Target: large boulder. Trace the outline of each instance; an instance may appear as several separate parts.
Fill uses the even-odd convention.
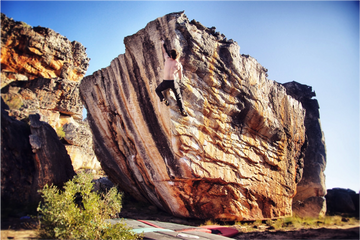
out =
[[[169,14],[151,22],[143,29],[124,40],[126,51],[113,60],[110,65],[84,78],[80,85],[80,93],[88,111],[88,120],[94,136],[95,152],[110,180],[139,200],[147,201],[177,216],[207,219],[240,220],[251,220],[287,216],[292,215],[292,200],[296,194],[297,184],[301,179],[303,165],[303,150],[305,142],[305,111],[301,103],[288,94],[284,86],[266,78],[268,71],[253,58],[247,55],[240,55],[238,43],[227,39],[213,28],[206,28],[194,20],[190,22],[183,12]],[[170,108],[160,103],[155,90],[162,80],[162,71],[164,60],[161,48],[161,39],[165,39],[168,49],[173,48],[178,50],[181,54],[180,60],[184,68],[184,75],[181,90],[188,117],[182,117],[178,109],[173,92],[167,92]]]
[[[74,120],[73,122],[69,122],[63,125],[62,127],[64,134],[64,141],[66,142],[65,146],[69,155],[70,155],[74,169],[76,170],[81,169],[91,169],[96,171],[101,169],[101,166],[94,153],[93,148],[92,134],[88,125],[87,121],[83,121],[79,122]]]
[[[295,214],[301,217],[311,217],[324,216],[326,212],[326,202],[324,197],[326,194],[325,176],[324,172],[326,165],[326,151],[324,134],[321,128],[319,108],[318,100],[312,98],[317,95],[312,91],[312,87],[292,81],[288,83],[283,84],[287,93],[299,101],[306,110],[305,123],[306,132],[305,132],[307,141],[305,150],[303,174],[301,181],[297,184],[297,193],[293,201],[293,209]]]
[[[326,200],[327,206],[327,214],[332,215],[337,215],[335,214],[342,215],[359,216],[359,194],[352,190],[350,189],[335,188],[327,190]]]

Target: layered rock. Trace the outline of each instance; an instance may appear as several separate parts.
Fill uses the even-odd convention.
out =
[[[101,169],[100,163],[98,162],[92,149],[92,134],[87,124],[82,121],[83,105],[79,96],[78,86],[87,69],[89,60],[86,55],[85,48],[79,43],[75,41],[71,42],[61,35],[48,28],[37,27],[33,28],[22,22],[16,22],[2,14],[1,35],[2,46],[1,51],[1,76],[2,88],[1,93],[2,97],[9,107],[9,115],[28,122],[29,115],[39,114],[42,121],[49,123],[56,131],[62,139],[71,158],[75,169],[84,168]]]
[[[207,219],[242,220],[252,220],[292,215],[292,200],[296,193],[296,185],[302,177],[303,158],[303,146],[305,142],[304,110],[301,104],[286,93],[284,86],[266,78],[266,69],[250,56],[240,55],[238,43],[227,39],[213,28],[206,28],[194,20],[190,22],[183,13],[173,13],[150,22],[146,27],[135,34],[124,39],[126,52],[113,60],[109,66],[84,78],[80,85],[80,93],[88,111],[88,120],[94,136],[95,152],[110,180],[139,200],[147,201],[177,216]],[[181,53],[180,60],[184,68],[184,75],[181,90],[188,117],[181,117],[172,91],[167,93],[170,107],[161,104],[154,90],[162,80],[161,72],[164,65],[164,60],[161,49],[160,39],[165,39],[167,47],[176,49]]]
[[[71,122],[64,124],[62,128],[64,133],[64,141],[68,144],[65,144],[67,151],[71,158],[73,166],[75,170],[82,169],[91,169],[96,171],[101,170],[101,166],[94,153],[93,148],[92,134],[88,125],[86,121],[81,121],[80,123],[75,121],[76,122]]]
[[[310,86],[305,85],[295,82],[284,83],[287,93],[299,101],[306,110],[305,122],[307,145],[304,154],[305,154],[304,161],[303,176],[297,187],[297,193],[293,201],[293,209],[295,214],[302,217],[311,217],[324,216],[326,212],[326,203],[325,199],[326,191],[324,170],[326,166],[326,151],[324,134],[321,128],[319,109],[319,105],[317,100],[312,98],[317,96]]]
[[[2,96],[4,100],[11,108],[11,115],[21,119],[28,117],[30,114],[41,113],[43,119],[55,128],[55,129],[63,125],[60,116],[65,119],[69,116],[79,120],[82,120],[82,110],[83,108],[81,100],[79,96],[78,83],[58,78],[49,79],[47,78],[37,78],[31,81],[16,81],[9,84],[1,89]]]
[[[85,74],[90,60],[87,56],[83,45],[75,41],[71,42],[65,37],[48,28],[38,27],[32,27],[22,22],[17,22],[9,18],[1,12],[1,88],[13,80],[31,80],[38,77],[49,78],[59,77],[73,81],[80,81]]]

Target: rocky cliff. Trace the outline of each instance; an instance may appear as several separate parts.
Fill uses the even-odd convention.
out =
[[[46,122],[54,128],[62,140],[72,160],[75,170],[83,167],[97,169],[101,168],[92,149],[92,135],[87,123],[82,122],[82,115],[83,105],[80,98],[78,86],[87,69],[89,61],[84,48],[81,44],[75,41],[71,42],[63,36],[48,28],[38,27],[33,28],[22,22],[17,22],[1,14],[1,96],[9,107],[7,111],[9,115],[25,122],[29,122],[29,115],[39,114],[42,121]]]
[[[85,49],[81,43],[75,41],[71,42],[65,37],[48,28],[40,27],[32,27],[23,22],[16,22],[9,18],[1,12],[1,88],[13,80],[31,80],[38,77],[49,78],[59,77],[73,81],[80,81],[85,74],[88,67],[89,59],[86,54]]]
[[[189,21],[184,13],[172,13],[151,22],[142,30],[124,40],[126,52],[113,60],[110,65],[84,78],[80,85],[80,94],[88,111],[88,120],[94,136],[95,152],[109,178],[139,200],[147,201],[177,216],[207,219],[242,220],[252,220],[292,215],[292,201],[296,194],[297,184],[302,179],[303,157],[305,146],[305,111],[301,103],[288,94],[284,86],[266,78],[267,69],[263,67],[253,58],[247,55],[240,55],[238,43],[227,39],[213,28],[207,28],[195,21]],[[161,50],[161,39],[165,40],[168,49],[176,49],[181,53],[180,60],[184,68],[184,77],[180,88],[189,117],[182,117],[178,110],[173,92],[167,92],[167,98],[170,103],[169,107],[162,104],[155,93],[156,88],[162,80],[162,71],[164,60]]]
[[[14,21],[1,14],[1,96],[2,100],[1,117],[1,197],[2,213],[10,211],[11,215],[25,207],[29,210],[35,210],[40,198],[38,190],[43,188],[45,184],[61,186],[75,175],[74,169],[84,168],[91,168],[99,170],[101,168],[92,149],[92,134],[86,122],[82,121],[82,113],[83,105],[80,98],[78,86],[88,66],[89,60],[86,55],[84,46],[77,42],[71,42],[64,37],[50,29],[39,27],[33,28],[24,23]]]
[[[306,130],[305,134],[307,139],[307,147],[304,153],[305,154],[304,161],[303,176],[297,187],[297,193],[293,201],[293,210],[298,216],[305,217],[311,217],[324,216],[326,212],[326,203],[325,199],[326,191],[324,170],[326,166],[326,156],[325,137],[321,127],[320,120],[319,105],[317,100],[312,98],[317,96],[310,86],[305,85],[295,82],[291,82],[283,84],[288,94],[292,96],[300,102],[306,111],[305,122],[304,122]]]

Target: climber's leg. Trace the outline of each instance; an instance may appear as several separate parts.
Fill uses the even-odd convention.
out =
[[[188,115],[185,109],[184,110],[184,106],[181,94],[180,88],[177,83],[175,83],[172,88],[172,90],[175,94],[176,100],[177,100],[177,104],[179,108],[182,115],[184,116],[188,116]]]
[[[172,87],[173,86],[172,81],[166,80],[165,80],[155,89],[157,90],[155,90],[161,102],[165,100],[165,104],[168,105],[169,105],[169,104],[162,93],[162,91],[166,90],[167,89]]]

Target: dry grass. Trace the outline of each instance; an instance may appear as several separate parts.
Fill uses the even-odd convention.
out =
[[[335,226],[355,225],[359,225],[359,219],[352,217],[330,216],[319,218],[308,218],[292,217],[288,217],[272,220],[263,221],[259,220],[252,222],[236,222],[235,224],[241,232],[249,232],[270,230],[293,230],[300,229],[315,228]]]

